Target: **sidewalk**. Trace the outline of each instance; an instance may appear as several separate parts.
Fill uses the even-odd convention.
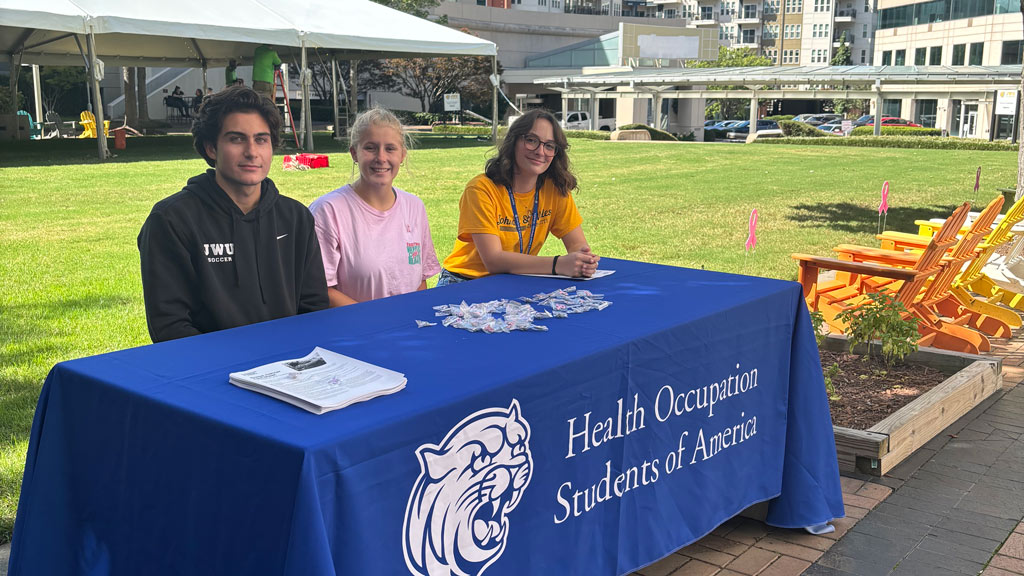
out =
[[[837,532],[820,537],[797,530],[777,529],[749,519],[733,518],[701,540],[640,571],[632,576],[898,576],[936,576],[951,575],[1024,576],[1024,386],[1017,386],[1024,378],[1024,335],[993,346],[992,354],[1003,358],[1004,387],[944,431],[883,478],[861,475],[841,478],[847,517],[833,522]]]

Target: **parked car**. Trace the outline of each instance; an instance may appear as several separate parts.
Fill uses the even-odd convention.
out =
[[[816,126],[818,129],[831,134],[839,135],[843,135],[842,124],[841,122],[831,122],[829,123],[823,124]]]
[[[560,111],[555,114],[561,125],[564,129],[571,130],[591,130],[589,112],[583,111],[568,112],[568,117],[564,120]],[[605,131],[615,131],[615,120],[598,118],[593,129]]]
[[[812,116],[805,120],[805,123],[812,126],[817,126],[836,121],[841,121],[843,118],[842,114],[826,113]]]
[[[724,120],[706,129],[713,130],[718,130],[727,131],[731,128],[744,122],[740,120]]]
[[[881,127],[892,126],[917,127],[921,127],[921,124],[914,123],[902,118],[894,117],[883,117],[881,120]],[[870,117],[866,125],[867,126],[874,126],[874,117]]]
[[[762,136],[781,136],[783,132],[779,128],[777,122],[770,120],[757,120],[757,132]],[[745,138],[749,131],[749,121],[743,121],[743,122],[727,131],[727,138]]]
[[[720,120],[712,119],[710,120],[706,120],[703,125],[704,129],[708,129],[717,124],[721,122]]]
[[[799,122],[804,122],[808,119],[818,114],[816,113],[803,113],[805,114],[800,114],[793,117],[792,121]]]
[[[854,127],[863,126],[869,123],[873,123],[874,117],[873,115],[867,114],[868,115],[863,115],[856,119],[853,123]]]

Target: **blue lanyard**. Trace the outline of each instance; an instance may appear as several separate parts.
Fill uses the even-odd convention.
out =
[[[539,195],[539,190],[535,189],[535,193],[532,213],[530,235],[529,243],[524,253],[523,248],[523,236],[514,195],[510,187],[505,186],[509,196],[515,224],[519,239],[520,253],[529,254],[532,248],[538,217]]]

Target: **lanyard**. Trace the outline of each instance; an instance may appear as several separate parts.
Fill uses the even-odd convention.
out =
[[[524,253],[523,248],[523,236],[520,221],[518,215],[515,197],[510,187],[506,186],[510,201],[516,228],[519,238],[520,253],[529,254],[532,248],[538,217],[539,195],[539,190],[535,189],[534,203],[533,203],[529,243]]]

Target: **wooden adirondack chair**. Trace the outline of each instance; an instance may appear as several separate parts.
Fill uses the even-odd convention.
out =
[[[1000,305],[1005,297],[1008,304],[1024,297],[998,287],[984,274],[983,270],[999,247],[1013,239],[1012,228],[1024,219],[1024,197],[1014,203],[1008,211],[977,248],[977,256],[952,283],[950,290],[953,299],[940,304],[939,310],[947,316],[960,317],[968,313],[971,318],[967,324],[992,336],[1001,337],[1010,337],[1012,329],[1021,327],[1022,323],[1019,313]],[[921,234],[885,233],[878,235],[883,248],[890,247],[901,249],[923,249],[932,234],[939,228],[934,222],[920,222]],[[954,305],[958,305],[963,308],[958,311]]]
[[[956,328],[966,326],[1004,337],[1011,336],[1011,329],[1006,323],[994,318],[965,309],[953,295],[950,288],[967,263],[974,261],[978,254],[978,246],[990,232],[992,224],[1002,208],[1004,197],[999,194],[981,213],[942,260],[940,271],[927,283],[920,297],[915,301],[913,311],[921,321],[924,329],[934,329],[965,340],[970,349],[958,348],[954,350],[974,352],[990,350],[990,343],[983,334]],[[849,245],[840,245],[834,249],[842,259],[873,262],[902,267],[907,266],[906,256],[916,261],[917,255],[902,252],[867,248]],[[866,279],[862,288],[863,293],[878,291],[881,287],[876,279]],[[893,285],[887,284],[888,289],[894,289]]]
[[[968,328],[944,321],[929,306],[939,292],[943,282],[948,286],[949,269],[953,265],[957,273],[962,263],[945,256],[947,251],[957,243],[956,234],[965,221],[971,205],[965,202],[952,213],[943,227],[920,254],[901,254],[869,248],[859,257],[866,258],[865,254],[878,253],[878,259],[899,256],[894,259],[904,264],[910,259],[917,259],[911,267],[864,261],[854,261],[847,253],[848,259],[820,257],[802,254],[793,254],[800,267],[798,279],[802,284],[805,297],[811,310],[820,311],[831,328],[841,332],[849,327],[836,318],[839,312],[865,304],[869,299],[863,289],[872,285],[864,281],[877,278],[893,280],[888,286],[894,293],[894,297],[906,307],[910,314],[919,320],[918,329],[922,336],[918,343],[923,345],[976,353],[989,347],[987,337]],[[846,279],[820,283],[818,277],[820,268],[844,273]]]

